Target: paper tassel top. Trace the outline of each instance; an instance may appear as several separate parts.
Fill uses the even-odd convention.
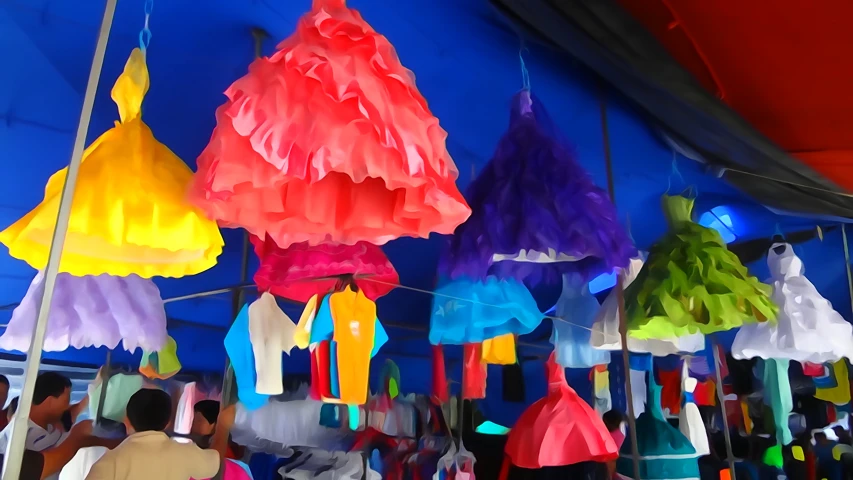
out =
[[[260,260],[260,265],[254,276],[255,283],[260,291],[268,291],[278,296],[306,303],[313,295],[323,295],[336,290],[342,276],[349,276],[366,297],[374,301],[391,291],[399,282],[398,274],[380,247],[366,242],[360,242],[354,245],[326,243],[311,247],[307,242],[292,245],[286,249],[281,249],[268,237],[264,240],[250,236],[256,254]]]
[[[567,384],[564,369],[557,364],[553,354],[546,365],[549,382],[549,391],[547,396],[534,403],[521,415],[508,436],[505,452],[514,466],[530,469],[569,465],[582,462],[606,462],[616,459],[618,454],[615,442],[597,413]]]
[[[731,352],[734,357],[740,359],[757,357],[794,360],[803,363],[807,362],[818,363],[834,362],[844,357],[853,359],[853,328],[817,290],[804,274],[804,265],[788,243],[776,243],[769,249],[768,258],[771,276],[767,282],[773,287],[772,299],[780,308],[777,324],[762,323],[744,326],[736,335]]]
[[[631,335],[639,339],[667,339],[695,333],[706,334],[730,329],[758,321],[775,320],[778,308],[770,298],[771,288],[750,275],[735,254],[728,250],[719,233],[715,230],[702,226],[690,220],[695,200],[680,196],[663,196],[662,205],[669,224],[669,232],[651,248],[648,259],[634,282],[625,291],[628,327]]]
[[[556,282],[563,273],[579,273],[587,280],[618,267],[624,268],[638,252],[619,222],[616,210],[605,191],[595,185],[590,176],[579,164],[572,149],[564,143],[542,104],[525,89],[513,98],[509,127],[500,140],[492,159],[465,192],[473,211],[471,218],[457,229],[450,241],[450,248],[442,263],[443,274],[455,279],[462,277],[481,279],[491,275],[536,283],[541,280]]]
[[[270,236],[282,249],[303,241],[314,245],[327,241],[350,244],[365,241],[379,245],[402,236],[427,238],[431,232],[449,234],[470,215],[470,210],[456,186],[457,170],[445,146],[446,134],[428,108],[425,99],[416,88],[413,73],[403,67],[390,43],[341,0],[314,1],[312,10],[300,19],[295,33],[278,45],[278,51],[269,58],[259,58],[250,65],[249,72],[226,90],[228,101],[216,111],[217,124],[209,144],[198,159],[198,170],[191,193],[194,201],[224,226],[244,228],[259,237]]]
[[[186,164],[155,138],[141,117],[141,104],[149,86],[148,71],[141,51],[134,48],[112,91],[112,97],[118,106],[121,121],[94,141],[84,152],[73,200],[70,222],[59,271],[79,276],[107,274],[115,276],[138,275],[145,278],[156,276],[177,277],[199,273],[213,267],[224,243],[216,224],[186,201],[186,192],[193,173]],[[67,172],[65,168],[52,175],[46,186],[44,200],[30,212],[0,234],[0,241],[8,247],[12,256],[25,261],[37,270],[45,268]]]

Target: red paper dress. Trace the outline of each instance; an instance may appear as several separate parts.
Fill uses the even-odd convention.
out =
[[[547,396],[534,403],[522,414],[509,434],[505,449],[504,471],[508,472],[509,468],[508,461],[519,467],[530,469],[569,465],[582,462],[607,462],[618,458],[618,449],[611,435],[595,411],[567,384],[563,368],[557,364],[553,354],[546,365],[549,379],[549,392]]]
[[[322,296],[337,289],[340,275],[351,275],[355,284],[369,299],[374,301],[392,290],[399,282],[398,274],[379,246],[365,242],[352,245],[325,243],[312,247],[306,242],[292,245],[286,249],[282,249],[268,236],[264,241],[255,236],[250,236],[255,252],[261,262],[254,276],[254,280],[260,291],[268,291],[278,296],[306,303],[315,294]]]
[[[262,238],[266,233],[282,248],[305,241],[313,245],[328,241],[349,244],[365,241],[379,245],[402,236],[427,238],[431,232],[450,234],[472,213],[454,183],[458,173],[445,145],[446,135],[416,87],[412,72],[403,67],[391,44],[362,19],[359,13],[346,7],[344,0],[314,0],[312,10],[302,17],[294,34],[281,43],[273,56],[254,60],[247,75],[233,83],[226,92],[228,101],[216,110],[217,124],[210,141],[198,159],[198,169],[191,191],[191,199],[224,227],[241,227]]]

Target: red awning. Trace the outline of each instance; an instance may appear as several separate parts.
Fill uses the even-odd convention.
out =
[[[853,165],[853,34],[853,2],[842,0],[826,0],[819,2],[805,2],[798,0],[781,0],[774,2],[746,2],[735,0],[717,0],[711,3],[692,0],[618,0],[620,4],[647,28],[682,66],[691,72],[705,88],[714,93],[755,127],[792,154],[843,187],[853,191],[853,175],[848,173]]]

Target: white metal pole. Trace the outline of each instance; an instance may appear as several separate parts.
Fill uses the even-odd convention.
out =
[[[98,36],[75,140],[62,194],[45,273],[45,286],[26,362],[24,382],[11,436],[6,453],[3,480],[19,480],[21,470],[35,383],[39,368],[54,288],[70,218],[72,202],[89,126],[117,0],[106,0],[105,9]]]

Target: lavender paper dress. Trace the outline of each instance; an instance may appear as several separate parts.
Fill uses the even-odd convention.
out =
[[[502,279],[513,278],[533,284],[543,281],[556,283],[563,273],[577,273],[587,280],[618,267],[625,268],[637,251],[619,222],[616,210],[605,191],[595,185],[590,176],[578,163],[572,150],[562,139],[541,103],[527,90],[522,90],[513,99],[509,128],[500,140],[491,160],[470,186],[466,195],[473,212],[470,218],[456,229],[441,265],[442,273],[454,279],[460,278],[483,279],[490,274]]]
[[[166,314],[159,290],[152,280],[133,275],[126,277],[115,277],[107,275],[77,277],[61,272],[57,276],[44,346],[44,351],[61,351],[69,348],[100,347],[116,348],[121,340],[124,349],[132,351],[139,347],[150,352],[160,350],[166,343]],[[9,350],[28,351],[42,296],[44,292],[44,274],[40,271],[33,280],[20,304],[13,312],[8,327],[0,338],[0,349]]]

